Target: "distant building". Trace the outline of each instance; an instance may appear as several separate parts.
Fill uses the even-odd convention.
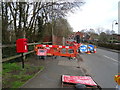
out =
[[[113,36],[116,40],[120,41],[120,34],[113,34]]]
[[[84,37],[84,33],[77,31],[79,32],[73,32],[76,34],[73,36],[79,35],[81,39],[82,38]]]
[[[91,40],[91,36],[87,33],[83,32],[78,32],[80,31],[76,32],[73,32],[70,36],[69,34],[68,39],[75,39],[73,40],[77,39],[75,38],[78,34],[80,37],[80,41],[86,41]]]

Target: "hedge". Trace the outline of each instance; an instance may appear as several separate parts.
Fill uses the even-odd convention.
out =
[[[101,47],[110,48],[111,49],[120,50],[120,44],[115,44],[103,43],[98,43],[97,45]]]

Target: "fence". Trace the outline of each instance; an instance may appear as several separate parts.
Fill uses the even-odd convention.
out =
[[[16,45],[14,44],[12,45],[2,45],[2,62],[8,61],[14,59],[21,57],[21,54],[16,53]],[[23,54],[25,56],[34,52],[34,46],[38,44],[51,44],[51,42],[45,42],[41,43],[28,43],[29,48],[28,46],[28,52]],[[0,48],[1,48],[1,47],[0,46]]]

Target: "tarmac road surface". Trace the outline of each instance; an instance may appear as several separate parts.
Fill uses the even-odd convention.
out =
[[[105,50],[106,49],[101,49],[97,48],[97,53],[87,54],[80,54],[84,61],[84,63],[82,63],[82,68],[83,66],[86,70],[87,68],[87,73],[91,75],[96,82],[103,88],[114,88],[116,87],[116,83],[114,81],[114,75],[118,73],[118,62],[120,65],[120,62],[118,60],[118,53],[113,52]]]

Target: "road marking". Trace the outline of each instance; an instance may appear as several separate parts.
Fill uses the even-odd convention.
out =
[[[103,55],[103,56],[116,62],[119,62],[117,60],[112,58],[105,55]]]

